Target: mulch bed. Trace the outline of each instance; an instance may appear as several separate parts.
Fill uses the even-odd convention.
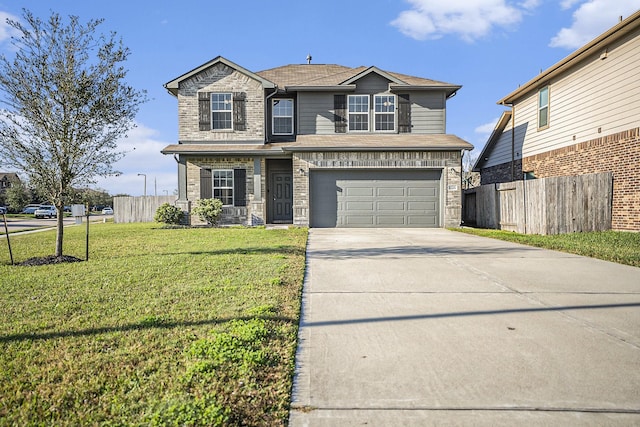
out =
[[[18,264],[18,265],[23,266],[34,266],[56,264],[62,263],[79,262],[84,261],[84,260],[71,256],[62,256],[58,257],[54,255],[43,257],[36,257],[28,259]]]

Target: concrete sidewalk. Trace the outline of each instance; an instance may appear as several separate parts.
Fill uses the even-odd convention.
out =
[[[290,424],[296,426],[545,425],[640,425],[640,269],[632,267],[438,229],[312,229],[309,236],[307,267]]]

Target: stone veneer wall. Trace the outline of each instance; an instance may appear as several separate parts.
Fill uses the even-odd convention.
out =
[[[613,230],[640,231],[640,127],[630,130],[594,139],[548,152],[523,158],[524,171],[533,171],[537,178],[586,174],[590,173],[613,172],[613,192],[612,225]]]
[[[491,167],[483,168],[481,172],[480,185],[509,182],[512,182],[512,173],[511,162],[508,162],[497,165]],[[523,178],[522,171],[522,159],[516,159],[514,162],[514,174],[515,180],[520,180]]]
[[[347,168],[352,169],[383,169],[414,168],[437,169],[442,170],[442,193],[441,198],[444,202],[443,210],[444,216],[442,227],[458,227],[461,223],[461,151],[436,151],[434,152],[301,152],[293,154],[294,188],[294,225],[309,226],[309,170],[322,168],[333,169]]]
[[[181,142],[192,141],[215,141],[222,142],[233,141],[264,140],[264,90],[261,83],[223,64],[219,63],[180,83],[178,95],[178,111],[179,133],[178,138]],[[198,92],[244,92],[246,96],[245,113],[246,129],[241,131],[236,130],[232,131],[199,130],[198,99]]]
[[[247,207],[224,207],[222,217],[221,215],[220,224],[261,225],[265,223],[264,212],[264,197],[260,200],[254,200],[254,165],[253,158],[233,157],[224,158],[204,157],[199,158],[195,157],[187,160],[187,197],[191,204],[188,210],[200,199],[200,168],[221,169],[232,169],[239,168],[246,169],[246,175]],[[190,223],[196,225],[202,223],[197,216],[191,216]]]

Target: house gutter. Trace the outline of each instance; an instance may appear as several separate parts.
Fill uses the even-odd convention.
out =
[[[273,92],[265,97],[264,116],[264,133],[265,131],[264,141],[265,145],[269,141],[268,136],[268,102],[270,98],[271,98],[278,93],[278,87],[276,84]]]
[[[515,181],[515,107],[514,102],[510,103],[504,100],[499,103],[505,107],[509,105],[511,109],[511,123],[512,127],[511,136],[511,182]]]

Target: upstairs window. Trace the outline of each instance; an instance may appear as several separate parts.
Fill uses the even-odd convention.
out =
[[[374,131],[395,131],[395,95],[374,95]]]
[[[274,135],[289,135],[293,134],[294,123],[293,114],[293,99],[274,99],[272,102],[272,131]]]
[[[549,90],[548,86],[547,86],[539,90],[538,95],[538,129],[543,129],[549,127]]]
[[[233,130],[233,123],[232,116],[233,110],[232,93],[211,93],[211,129],[216,130]]]
[[[369,131],[369,95],[348,95],[348,127],[349,131]]]

